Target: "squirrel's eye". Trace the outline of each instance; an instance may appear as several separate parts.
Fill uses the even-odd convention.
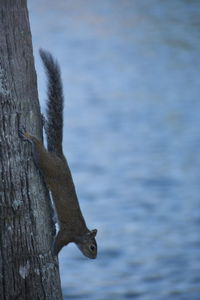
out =
[[[93,244],[92,246],[91,244],[90,249],[93,253],[94,252],[96,248]]]

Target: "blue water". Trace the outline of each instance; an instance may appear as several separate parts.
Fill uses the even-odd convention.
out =
[[[74,245],[65,246],[60,255],[60,267],[64,299],[104,300],[116,299],[167,300],[200,300],[200,123],[200,1],[196,0],[153,0],[75,0],[29,0],[29,8],[42,111],[44,110],[45,90],[45,79],[37,51],[40,46],[49,50],[57,57],[61,65],[66,99],[64,139],[64,149],[72,170],[81,206],[89,228],[98,228],[99,255],[95,261],[85,259]]]

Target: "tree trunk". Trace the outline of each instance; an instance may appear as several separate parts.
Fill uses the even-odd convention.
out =
[[[34,67],[32,45],[26,0],[0,0],[0,299],[5,300],[21,300],[62,299],[58,263],[51,253],[51,249],[55,230],[52,220],[52,212],[50,199],[42,178],[33,161],[30,144],[22,141],[18,136],[18,126],[25,126],[27,130],[41,139],[42,135],[42,129],[39,104],[38,100],[36,74]]]

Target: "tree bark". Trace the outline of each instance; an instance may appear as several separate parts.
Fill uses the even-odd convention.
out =
[[[30,144],[23,142],[18,135],[19,126],[25,126],[28,131],[42,139],[42,125],[37,90],[37,82],[34,66],[31,35],[26,0],[0,0],[0,300],[25,299],[31,300],[40,299],[57,300],[62,299],[58,263],[51,251],[55,229],[52,219],[52,211],[50,199],[42,178],[33,161]]]

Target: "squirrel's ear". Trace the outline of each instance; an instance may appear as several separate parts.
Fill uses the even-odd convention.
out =
[[[97,229],[93,229],[92,231],[91,229],[91,236],[94,237],[95,237],[97,233]]]

